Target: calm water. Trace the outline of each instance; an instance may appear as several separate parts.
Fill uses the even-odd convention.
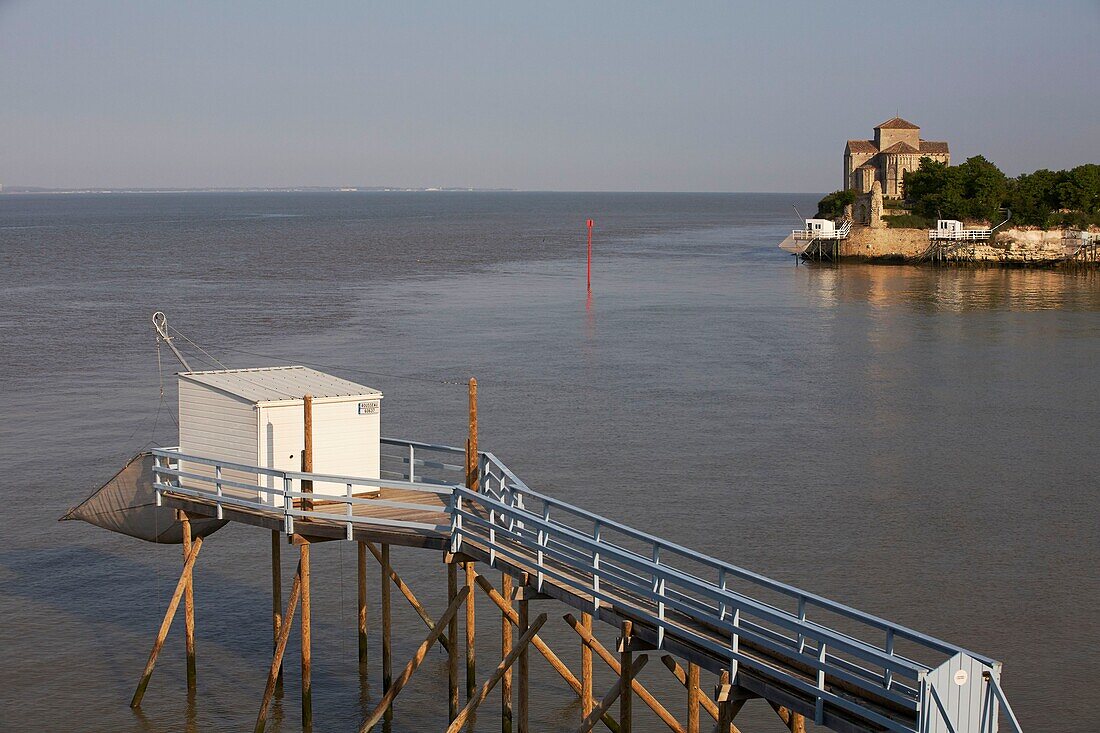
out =
[[[464,437],[465,390],[454,383],[474,374],[480,381],[482,442],[535,487],[704,551],[984,652],[1005,661],[1004,683],[1026,729],[1075,732],[1095,716],[1091,665],[1099,637],[1100,497],[1093,474],[1100,455],[1100,281],[1096,274],[896,267],[798,267],[774,246],[815,197],[790,195],[386,194],[0,196],[0,700],[0,730],[235,731],[252,726],[269,662],[268,534],[233,525],[211,538],[196,569],[199,697],[188,702],[183,681],[182,639],[174,629],[139,715],[127,705],[178,572],[179,548],[152,546],[85,525],[55,521],[146,444],[175,442],[173,360],[163,353],[164,406],[149,314],[163,308],[175,325],[231,366],[305,362],[384,390],[384,433],[459,445]],[[372,637],[372,677],[361,681],[356,668],[354,551],[343,542],[318,546],[314,561],[314,698],[317,731],[353,730],[380,693],[378,638]],[[444,728],[445,657],[435,652],[398,703],[395,731]],[[535,730],[570,729],[580,717],[570,692],[535,655]],[[396,549],[394,564],[434,614],[443,610],[444,573],[436,555]],[[395,594],[396,665],[403,664],[424,634],[419,621]],[[296,647],[291,647],[277,730],[299,730]],[[559,605],[548,604],[547,640],[574,666],[580,654]],[[582,226],[588,215],[597,219],[595,294],[585,301]],[[680,713],[684,694],[658,662],[642,673],[657,695]],[[480,677],[497,649],[499,618],[481,605]],[[759,701],[737,718],[745,733],[784,729]],[[639,731],[665,729],[637,702]],[[496,695],[478,726],[497,730]]]

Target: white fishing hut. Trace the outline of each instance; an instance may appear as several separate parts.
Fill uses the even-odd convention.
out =
[[[805,232],[810,235],[818,237],[830,237],[834,235],[836,230],[835,223],[827,219],[812,219],[805,219]]]
[[[184,372],[179,374],[179,428],[181,453],[232,463],[288,471],[300,471],[304,444],[304,395],[312,395],[313,473],[379,479],[380,443],[380,391],[302,366]],[[236,470],[222,469],[222,479],[282,488],[279,477],[260,476]],[[343,483],[314,482],[315,494],[344,496],[347,488]],[[181,470],[212,476],[214,467],[184,464]],[[260,494],[262,502],[282,506],[282,497],[264,492]],[[370,493],[378,490],[357,485],[355,494]],[[295,480],[293,490],[300,490]]]

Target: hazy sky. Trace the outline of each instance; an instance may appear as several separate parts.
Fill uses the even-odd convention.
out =
[[[870,137],[872,126],[897,113],[921,125],[924,138],[950,141],[954,161],[981,152],[1010,173],[1100,161],[1100,0],[969,2],[586,2],[275,2],[271,0],[0,0],[0,183],[39,186],[251,186],[344,185],[464,186],[570,190],[823,191],[840,186],[842,148],[848,137]]]

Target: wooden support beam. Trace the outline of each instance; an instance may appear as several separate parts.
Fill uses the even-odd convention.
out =
[[[391,566],[389,572],[389,578],[406,599],[429,630],[433,629],[434,622],[412,591]],[[372,542],[364,542],[366,546],[381,565],[382,562],[382,554]],[[441,634],[438,638],[438,642],[444,651],[449,651],[450,646],[445,634]]]
[[[574,733],[589,733],[603,714],[607,712],[620,696],[625,686],[625,680],[621,675],[615,684],[588,716],[586,716],[580,725]],[[648,661],[648,656],[643,655],[632,666],[631,672],[634,677],[644,668]]]
[[[632,631],[632,623],[629,619],[621,622],[620,657],[622,687],[619,698],[620,708],[619,722],[621,731],[625,733],[631,733],[632,727],[633,669],[633,654],[630,650]]]
[[[397,696],[423,662],[432,646],[443,632],[444,627],[457,613],[458,609],[469,594],[468,589],[462,589],[451,602],[445,612],[432,627],[428,635],[416,651],[413,657],[359,729],[359,733],[367,733],[384,715],[386,710],[391,709],[393,703]]]
[[[185,637],[187,690],[193,693],[196,689],[197,668],[196,664],[193,574],[188,579],[185,590],[184,600],[185,614]],[[179,510],[178,514],[180,519],[183,539],[182,546],[183,561],[185,562],[190,553],[192,542],[192,530],[190,520],[186,512]]]
[[[592,648],[582,637],[581,648],[581,687],[580,696],[582,707],[582,715],[585,719],[594,709],[595,703],[593,696],[593,681]],[[592,636],[592,617],[591,613],[583,612],[581,616],[581,627],[588,635]]]
[[[769,704],[791,733],[806,733],[805,717],[798,713],[794,712],[787,708],[769,701]]]
[[[476,621],[476,605],[473,593],[473,586],[475,570],[473,563],[466,562],[464,566],[465,574],[465,586],[469,593],[465,608],[465,615],[466,699],[470,700],[475,694],[477,685],[476,670],[476,647],[475,643]],[[466,486],[473,491],[478,491],[479,487],[478,420],[478,399],[477,382],[475,378],[470,378],[468,392],[469,419],[466,458]]]
[[[700,703],[700,669],[698,665],[694,663],[689,663],[686,681],[686,686],[688,694],[688,716],[687,733],[700,733],[700,717],[699,713]]]
[[[579,698],[582,693],[582,683],[576,679],[567,666],[537,634],[532,641],[532,645],[538,650],[551,666],[567,683]],[[517,612],[511,608],[511,604],[503,594],[496,591],[485,577],[477,574],[475,581],[495,605],[499,607],[505,620],[511,625],[519,626],[519,617]],[[603,723],[614,733],[618,733],[619,725],[609,713],[604,716]],[[507,585],[511,585],[511,578],[506,573]],[[509,695],[508,699],[508,710],[511,711]],[[508,681],[508,675],[504,678]]]
[[[457,717],[459,710],[458,677],[458,653],[457,644],[451,644],[449,649],[448,658],[448,718],[451,722]],[[457,566],[453,562],[446,565],[447,574],[448,604],[452,603],[458,595],[457,576]],[[457,640],[457,614],[448,621],[448,634],[451,639]]]
[[[301,592],[301,568],[299,564],[287,603],[286,613],[282,617],[282,622],[275,648],[264,693],[254,729],[254,733],[263,733],[266,723],[269,706],[276,687],[276,683],[281,673],[282,661],[289,638],[293,619]]]
[[[716,691],[716,695],[719,711],[716,729],[717,733],[726,733],[732,725],[732,712],[730,708],[731,692],[730,675],[728,670],[723,670],[720,677],[720,683]]]
[[[191,551],[185,561],[181,574],[158,632],[148,660],[137,688],[130,704],[131,709],[139,707],[148,685],[157,659],[173,620],[188,581],[190,580],[194,564],[204,540],[200,537],[194,540]]]
[[[303,396],[304,436],[304,448],[301,455],[302,473],[313,473],[313,446],[312,423],[312,395],[307,394]],[[313,480],[301,480],[301,493],[313,493]],[[314,507],[312,499],[301,499],[301,506],[304,511],[312,511]]]
[[[601,644],[591,632],[586,631],[572,614],[567,614],[563,617],[567,623],[581,638],[616,674],[621,675],[621,666],[619,661],[615,659],[614,655]],[[684,733],[684,729],[673,715],[637,680],[632,680],[632,691],[675,733]],[[619,724],[621,730],[623,724],[620,719]]]
[[[686,687],[688,683],[686,674],[684,670],[675,660],[671,655],[665,655],[660,659],[664,664],[674,675],[680,683]],[[718,717],[718,708],[715,702],[705,695],[699,695],[698,700],[703,709],[707,712],[710,717],[716,721]]]
[[[541,614],[518,640],[515,646],[508,655],[504,657],[493,673],[477,693],[473,695],[467,704],[447,729],[447,733],[458,733],[467,721],[471,721],[475,710],[488,696],[493,688],[505,673],[523,652],[547,619],[546,614]]]
[[[392,683],[392,657],[391,636],[392,626],[390,585],[389,578],[391,572],[390,545],[384,542],[381,546],[380,558],[381,570],[381,613],[382,635],[382,669],[383,683],[382,687],[384,695],[390,691]],[[392,721],[392,707],[387,707],[384,712],[386,722]]]
[[[272,607],[273,655],[277,646],[281,628],[282,610],[281,579],[281,532],[277,530],[271,530],[271,562],[272,584]],[[283,670],[280,662],[276,682],[276,691],[281,692],[282,688]]]
[[[517,705],[518,733],[529,733],[529,689],[530,685],[529,658],[526,645],[520,651],[518,669],[518,700]],[[518,601],[518,629],[521,635],[525,635],[529,629],[529,602],[525,597]],[[526,587],[529,577],[527,573],[522,573],[521,586]]]
[[[308,731],[312,728],[311,637],[311,607],[310,584],[310,545],[307,541],[299,546],[300,560],[298,572],[302,603],[301,618],[301,699],[303,728]]]
[[[513,582],[510,574],[503,572],[501,579],[501,601],[498,605],[502,613],[501,642],[501,653],[502,659],[507,658],[513,649],[512,630],[513,621],[511,617],[513,613],[510,599],[513,588]],[[502,706],[501,715],[502,733],[512,733],[512,673],[510,665],[504,672],[501,683]],[[485,585],[480,585],[484,591],[488,581]],[[478,576],[475,581],[484,579]],[[489,590],[493,590],[490,585]]]
[[[358,647],[358,660],[361,671],[366,674],[369,668],[368,629],[367,582],[366,572],[367,564],[366,554],[367,550],[365,543],[357,542],[357,611]]]

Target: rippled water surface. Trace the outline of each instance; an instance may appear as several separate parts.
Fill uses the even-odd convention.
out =
[[[464,378],[479,377],[482,442],[536,488],[684,544],[1003,659],[1005,686],[1027,730],[1077,731],[1094,717],[1095,687],[1089,672],[1100,632],[1095,608],[1100,597],[1100,500],[1093,475],[1100,453],[1100,281],[1096,273],[868,266],[798,267],[774,246],[793,225],[792,203],[807,210],[815,196],[757,195],[370,193],[0,196],[0,689],[0,731],[233,731],[251,728],[271,654],[268,534],[233,525],[209,539],[196,571],[199,695],[188,701],[183,682],[182,639],[173,629],[140,714],[127,705],[178,572],[179,548],[154,546],[58,518],[145,445],[174,443],[175,361],[164,351],[160,372],[149,315],[160,307],[179,329],[231,366],[304,362],[383,390],[385,434],[461,445],[466,424]],[[373,631],[371,676],[362,680],[355,665],[355,553],[335,541],[314,550],[313,646],[316,731],[353,730],[380,694],[378,636]],[[445,658],[435,651],[398,703],[394,731],[443,730],[445,720]],[[580,718],[571,694],[543,661],[535,657],[534,730],[571,729]],[[444,608],[445,576],[437,554],[395,548],[394,565],[435,615]],[[419,621],[395,594],[396,665],[404,664],[424,635]],[[275,729],[299,731],[296,648],[292,644]],[[548,602],[547,641],[577,666],[578,643],[559,618],[568,609]],[[642,674],[657,696],[682,715],[684,694],[659,662]],[[488,675],[500,619],[480,605],[479,676]],[[585,298],[583,220],[597,219],[594,293]],[[737,717],[744,733],[784,729],[758,701]],[[637,730],[658,731],[664,726],[636,701]],[[479,719],[478,730],[497,730],[497,695]],[[612,684],[602,668],[596,688]]]

